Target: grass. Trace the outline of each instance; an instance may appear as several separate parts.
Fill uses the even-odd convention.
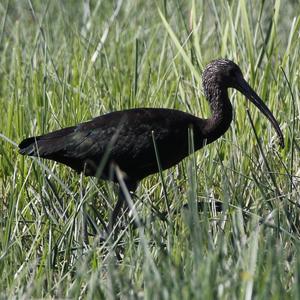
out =
[[[182,299],[300,299],[299,208],[300,165],[299,150],[299,117],[300,11],[297,1],[194,1],[44,1],[6,1],[0,3],[0,267],[0,298],[17,298]],[[239,64],[246,78],[274,113],[284,133],[286,146],[283,150],[279,149],[277,136],[269,123],[251,104],[247,115],[248,104],[239,93],[231,92],[235,115],[230,130],[220,139],[171,169],[143,180],[138,190],[133,213],[145,225],[137,229],[127,226],[117,240],[123,246],[124,259],[118,263],[115,258],[116,243],[110,238],[105,244],[99,242],[100,233],[116,198],[115,188],[109,183],[79,176],[66,167],[47,161],[19,156],[16,145],[25,137],[40,134],[74,124],[111,111],[135,107],[162,107],[175,108],[205,117],[211,113],[203,94],[200,80],[203,68],[210,60],[218,57],[228,57]],[[197,201],[211,201],[212,205],[199,212],[194,209]],[[222,201],[224,210],[220,214],[214,207],[215,201]],[[170,222],[161,221],[159,212],[166,212]],[[191,11],[193,32],[189,33],[189,16]],[[181,209],[188,202],[189,208]]]

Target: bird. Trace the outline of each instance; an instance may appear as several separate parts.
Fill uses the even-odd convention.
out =
[[[237,64],[227,59],[217,59],[210,62],[203,71],[202,82],[204,94],[209,103],[212,115],[208,118],[200,118],[196,116],[176,109],[158,108],[137,108],[111,112],[94,118],[92,120],[45,134],[24,139],[19,145],[19,151],[20,155],[34,156],[59,162],[87,176],[93,176],[119,184],[119,193],[117,202],[110,216],[108,229],[114,228],[123,206],[127,204],[125,194],[125,188],[120,185],[120,181],[117,175],[117,170],[121,171],[123,181],[128,191],[134,193],[140,181],[150,175],[169,168],[177,164],[190,154],[189,145],[189,136],[188,132],[192,129],[194,141],[194,150],[196,151],[220,138],[228,130],[233,118],[233,109],[228,96],[228,88],[233,88],[239,91],[267,117],[273,126],[279,138],[279,145],[284,149],[284,137],[277,121],[271,112],[261,99],[245,80],[241,70]]]

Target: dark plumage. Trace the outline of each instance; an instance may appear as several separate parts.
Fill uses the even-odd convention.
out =
[[[202,119],[187,113],[173,109],[143,108],[118,111],[103,115],[81,124],[56,131],[40,136],[28,138],[22,141],[19,146],[21,155],[37,156],[62,163],[88,176],[97,176],[117,182],[114,172],[116,164],[123,172],[125,182],[130,190],[134,190],[140,180],[151,174],[158,172],[158,166],[154,148],[152,132],[155,138],[161,164],[164,170],[175,165],[188,155],[188,129],[193,127],[195,150],[201,149],[203,145],[213,142],[226,132],[232,120],[232,107],[228,98],[227,88],[235,88],[242,93],[261,110],[271,122],[279,136],[281,146],[284,147],[284,139],[278,124],[271,112],[243,78],[242,72],[236,64],[229,60],[221,59],[210,62],[203,74],[203,84],[205,95],[209,102],[212,110],[212,117],[208,119]],[[111,227],[115,221],[124,201],[122,191],[110,222]],[[99,170],[102,160],[105,160],[104,168]]]

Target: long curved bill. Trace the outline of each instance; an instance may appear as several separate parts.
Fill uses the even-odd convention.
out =
[[[261,99],[256,93],[243,78],[239,78],[238,83],[237,89],[243,94],[261,111],[269,120],[272,124],[279,138],[279,141],[281,148],[284,148],[284,138],[281,130],[277,121],[271,112]]]

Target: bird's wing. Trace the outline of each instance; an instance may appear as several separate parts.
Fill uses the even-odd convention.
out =
[[[139,109],[137,110],[130,110],[123,112],[116,112],[98,117],[88,122],[78,125],[74,131],[67,138],[68,144],[65,150],[67,156],[75,156],[82,159],[92,157],[98,157],[109,151],[111,158],[117,161],[130,158],[137,160],[147,160],[147,156],[154,153],[153,137],[159,149],[166,148],[171,149],[169,144],[178,143],[183,140],[186,142],[188,138],[188,129],[189,123],[187,115],[181,112],[172,110],[146,109]],[[148,159],[152,160],[152,156]]]
[[[123,169],[138,165],[140,167],[152,165],[157,165],[153,139],[154,138],[158,148],[159,154],[163,161],[169,161],[170,165],[181,159],[182,155],[178,155],[179,152],[186,153],[182,144],[187,144],[187,130],[189,118],[184,113],[171,110],[165,110],[139,109],[112,113],[98,117],[90,121],[71,127],[62,129],[45,135],[27,139],[20,144],[20,154],[32,155],[50,159],[66,164],[77,170],[82,170],[85,161],[91,161],[97,164],[100,162],[104,154],[108,155],[110,160],[112,160],[119,164]],[[169,156],[175,154],[177,155],[171,160]]]

